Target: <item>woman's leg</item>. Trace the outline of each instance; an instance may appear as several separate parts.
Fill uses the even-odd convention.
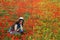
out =
[[[23,30],[20,30],[20,32],[23,32]]]

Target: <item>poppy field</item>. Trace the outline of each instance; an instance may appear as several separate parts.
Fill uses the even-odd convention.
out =
[[[60,40],[60,0],[0,0],[0,40]],[[19,34],[13,34],[13,35],[8,32],[9,28],[17,21],[20,16],[24,17],[24,24],[23,28],[24,30],[24,34],[23,35]]]

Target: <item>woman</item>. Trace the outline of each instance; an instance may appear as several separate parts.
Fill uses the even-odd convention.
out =
[[[17,32],[23,33],[23,25],[24,21],[23,17],[20,17],[18,21],[11,27],[10,28],[10,33],[14,33],[13,34]]]

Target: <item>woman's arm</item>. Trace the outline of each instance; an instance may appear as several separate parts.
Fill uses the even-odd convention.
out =
[[[20,24],[20,28],[17,29],[17,31],[21,30],[22,32],[23,30],[22,24],[21,26]]]
[[[15,24],[14,29],[16,32],[17,28],[17,24]]]
[[[22,24],[21,26],[20,24],[20,29],[23,30]]]

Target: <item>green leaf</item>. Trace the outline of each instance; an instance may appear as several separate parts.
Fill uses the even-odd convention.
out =
[[[29,11],[28,13],[27,11],[24,15],[25,20],[29,20],[28,19],[30,15]]]
[[[1,8],[0,13],[1,11],[0,16],[4,16],[7,12],[8,13],[6,10],[2,9]]]
[[[38,38],[37,36],[37,40],[40,40],[39,36]]]
[[[60,2],[60,0],[50,0],[50,2],[53,2],[55,3],[58,2],[56,3]]]
[[[28,37],[30,38],[28,39],[33,40],[33,37],[31,36]]]
[[[11,17],[11,19],[15,19],[19,17],[15,14],[14,13]]]
[[[2,35],[2,32],[0,32],[0,35]]]
[[[18,34],[14,34],[15,36],[20,37],[21,35],[19,32]]]
[[[1,25],[0,27],[0,31],[2,29]]]
[[[11,38],[10,38],[6,36],[5,38],[4,36],[4,40],[11,40]]]
[[[46,39],[47,40],[48,40],[52,37],[53,33],[51,32]]]
[[[56,18],[52,21],[54,22],[58,22],[58,19]]]
[[[4,28],[4,31],[7,31],[8,29],[9,28]]]
[[[6,22],[6,26],[8,26],[8,24],[10,23]]]
[[[56,34],[56,39],[59,40],[60,40],[60,28],[57,35]]]
[[[59,27],[60,26],[60,22],[58,22]]]
[[[4,13],[0,13],[0,16],[4,16]]]
[[[6,10],[2,10],[2,12],[6,12]]]
[[[11,14],[8,13],[4,15],[8,16]]]

